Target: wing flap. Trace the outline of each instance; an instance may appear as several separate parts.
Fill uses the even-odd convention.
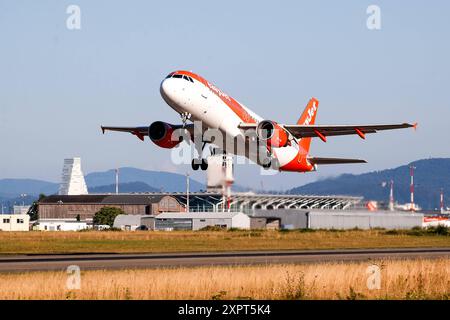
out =
[[[363,138],[365,134],[371,133],[375,133],[379,131],[409,128],[416,128],[417,124],[402,123],[404,124],[391,124],[369,125],[283,125],[284,128],[297,138],[312,137],[348,135],[356,134]]]

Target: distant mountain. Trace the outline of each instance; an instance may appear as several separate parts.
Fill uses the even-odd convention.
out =
[[[0,179],[0,197],[7,199],[19,196],[22,194],[37,195],[41,193],[48,194],[52,194],[57,192],[59,185],[55,183],[40,180],[26,179]]]
[[[346,174],[334,178],[330,178],[318,181],[294,188],[288,191],[288,193],[297,194],[314,194],[321,195],[332,194],[362,196],[366,199],[389,202],[389,181],[394,179],[394,197],[397,202],[402,203],[408,203],[410,200],[410,169],[408,164],[397,168],[356,175]],[[449,207],[450,203],[450,159],[443,158],[441,159],[429,159],[416,161],[412,163],[415,167],[415,200],[423,209],[433,209],[439,207],[439,196],[441,188],[447,191],[445,197],[445,202]],[[387,181],[387,185],[383,186]]]
[[[409,203],[409,185],[410,181],[408,164],[397,168],[356,175],[345,174],[338,177],[325,179],[304,185],[287,191],[287,193],[298,194],[317,194],[321,195],[334,194],[362,196],[366,199],[388,202],[389,197],[389,181],[393,178],[395,185],[394,194],[395,200],[401,203]],[[415,181],[416,191],[415,198],[417,203],[425,209],[433,209],[439,207],[439,195],[441,187],[446,190],[445,203],[450,207],[450,159],[427,159],[413,162],[416,169]],[[156,192],[163,191],[184,192],[186,187],[186,176],[179,174],[155,171],[149,171],[126,167],[120,169],[119,180],[119,192]],[[58,183],[28,179],[0,179],[0,201],[12,203],[25,201],[26,204],[36,198],[40,193],[53,194],[58,191]],[[85,177],[90,193],[115,193],[115,173],[113,169],[105,172],[94,172],[89,174]],[[203,184],[191,179],[190,184],[191,191],[199,191],[206,188]],[[247,191],[244,187],[234,186],[234,191]],[[27,198],[21,198],[20,194],[28,194]],[[381,185],[387,183],[385,187]]]
[[[119,192],[158,192],[162,191],[173,192],[178,192],[185,191],[186,187],[186,178],[184,175],[166,172],[154,171],[149,171],[133,168],[126,167],[119,169]],[[7,204],[20,203],[23,201],[27,204],[31,203],[41,193],[48,195],[57,193],[59,188],[59,183],[47,182],[47,181],[28,179],[0,179],[0,201]],[[86,175],[85,178],[89,191],[95,193],[110,193],[115,192],[115,170],[110,170],[103,172],[94,172]],[[199,191],[206,188],[204,185],[195,180],[190,179],[190,191]],[[28,194],[25,198],[19,196],[22,194]]]
[[[141,182],[130,182],[128,183],[119,183],[119,192],[123,193],[142,192],[156,192],[161,191],[157,189],[148,185],[148,184]],[[89,189],[89,193],[114,193],[116,189],[116,188],[115,184],[110,184],[110,185],[87,188]]]
[[[173,173],[157,171],[149,171],[135,168],[126,167],[122,168],[119,168],[119,183],[142,182],[152,187],[157,189],[157,191],[178,192],[185,191],[186,187],[186,178],[184,175]],[[103,172],[98,172],[90,173],[84,177],[89,188],[92,188],[100,186],[105,186],[115,184],[115,170],[110,170]],[[206,188],[204,185],[195,180],[190,179],[190,191],[198,191]]]

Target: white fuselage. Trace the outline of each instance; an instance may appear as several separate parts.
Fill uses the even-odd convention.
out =
[[[203,126],[212,129],[218,129],[222,134],[224,139],[230,141],[234,139],[245,139],[245,131],[239,128],[240,123],[258,123],[264,119],[243,105],[232,98],[204,79],[194,74],[191,74],[192,81],[182,77],[169,77],[163,80],[161,84],[160,91],[163,98],[170,107],[180,114],[185,113],[190,115],[190,120],[195,121],[201,121]],[[299,152],[297,142],[294,138],[293,143],[289,146],[278,148],[272,148],[273,157],[277,159],[281,168],[285,165],[295,160]],[[257,163],[256,153],[240,148],[236,148],[229,143],[225,142],[223,148],[227,153],[244,156]]]

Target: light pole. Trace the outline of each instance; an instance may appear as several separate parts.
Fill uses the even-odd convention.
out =
[[[411,212],[413,212],[415,211],[414,194],[414,171],[416,168],[415,166],[411,165],[410,168],[410,180],[411,178],[410,185],[410,199],[411,205],[410,203],[411,208]]]
[[[115,193],[118,194],[119,192],[119,170],[117,167],[115,170]]]
[[[189,190],[190,186],[189,181],[190,183],[189,178],[189,173],[186,173],[186,180],[187,178],[186,183],[186,211],[188,214],[190,209],[189,206],[190,206],[189,199]]]
[[[22,200],[22,206],[26,206],[24,204],[24,198],[28,195],[24,193],[20,195],[20,196]]]

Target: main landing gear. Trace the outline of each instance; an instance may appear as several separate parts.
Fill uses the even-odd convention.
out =
[[[266,170],[272,169],[273,170],[279,170],[280,166],[279,160],[273,156],[271,152],[267,152],[266,156],[261,158],[260,159],[260,163],[262,167]],[[261,155],[263,152],[260,153],[260,154]]]
[[[202,158],[198,159],[193,159],[191,165],[193,170],[195,171],[199,169],[199,168],[204,171],[207,170],[208,166],[208,163],[206,159]]]

